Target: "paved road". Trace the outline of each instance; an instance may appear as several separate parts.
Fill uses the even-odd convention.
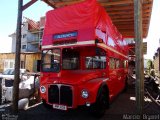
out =
[[[110,106],[110,107],[106,112],[104,116],[100,118],[96,118],[89,114],[87,110],[82,108],[65,112],[56,110],[48,109],[44,108],[42,104],[39,105],[35,107],[29,109],[25,111],[24,110],[19,112],[18,119],[21,120],[125,120],[123,119],[133,120],[127,117],[135,117],[138,119],[139,116],[137,114],[136,116],[135,100],[134,101],[135,96],[134,91],[135,91],[133,87],[131,89],[130,87],[126,93],[122,93],[117,96]],[[158,118],[160,119],[160,111],[157,106],[151,103],[148,107],[148,108],[144,110],[144,115],[153,115]]]

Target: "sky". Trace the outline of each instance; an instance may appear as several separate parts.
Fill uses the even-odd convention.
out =
[[[150,25],[147,38],[143,40],[147,42],[147,55],[144,55],[144,58],[149,59],[153,59],[153,57],[156,52],[158,47],[160,47],[159,40],[160,42],[160,5],[159,7],[160,3],[160,0],[152,0],[154,1],[153,4],[152,14],[151,16]]]
[[[11,51],[11,43],[12,39],[8,36],[10,35],[16,31],[17,18],[18,8],[18,0],[10,0],[9,2],[6,0],[1,0],[0,7],[0,53],[6,53]],[[50,7],[45,3],[39,0],[38,1],[23,12],[23,16],[30,18],[36,21],[39,21],[40,19],[40,17],[45,16],[45,14],[47,11],[53,9]],[[23,0],[23,4],[24,4],[30,1],[31,0]]]
[[[18,0],[10,0],[9,2],[6,0],[2,0],[0,6],[0,46],[0,53],[6,53],[11,51],[11,37],[8,36],[16,31],[17,15],[18,4]],[[153,0],[153,6],[151,18],[150,25],[147,38],[143,40],[147,42],[147,55],[144,55],[144,58],[149,59],[153,59],[153,57],[156,51],[159,46],[160,32],[160,9],[159,4],[160,6],[160,0]],[[40,17],[45,16],[45,14],[47,11],[53,9],[43,2],[39,0],[37,2],[23,12],[23,16],[30,18],[36,21],[39,21]],[[30,1],[31,0],[23,0],[24,2],[24,4]]]

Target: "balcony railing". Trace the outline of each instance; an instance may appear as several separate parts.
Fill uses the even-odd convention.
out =
[[[28,37],[27,39],[27,43],[33,44],[37,44],[42,40],[38,37]]]

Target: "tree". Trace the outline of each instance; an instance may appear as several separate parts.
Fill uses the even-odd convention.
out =
[[[149,74],[151,73],[151,69],[155,68],[154,67],[153,63],[151,59],[150,58],[147,62],[147,70]]]

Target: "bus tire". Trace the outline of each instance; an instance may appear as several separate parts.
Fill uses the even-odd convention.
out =
[[[96,101],[91,107],[91,113],[96,117],[102,117],[104,115],[106,108],[109,108],[109,94],[107,90],[108,89],[102,88],[101,87],[98,93]]]
[[[126,77],[125,81],[125,85],[123,91],[121,92],[127,92],[128,88],[128,77]]]
[[[0,106],[2,103],[2,78],[0,78]]]

